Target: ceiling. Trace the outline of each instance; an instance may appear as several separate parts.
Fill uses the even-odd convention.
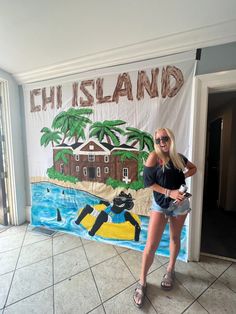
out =
[[[114,64],[183,51],[188,49],[205,47],[232,41],[236,41],[236,0],[202,0],[194,1],[184,0],[180,1],[172,0],[167,1],[155,0],[99,0],[42,0],[38,1],[32,0],[0,0],[0,68],[10,73],[22,82],[37,80],[74,73],[101,66]]]

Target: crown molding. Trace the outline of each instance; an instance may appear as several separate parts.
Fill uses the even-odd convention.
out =
[[[194,49],[207,47],[236,41],[236,19],[188,31],[165,36],[151,40],[138,43],[127,46],[114,49],[91,55],[85,56],[51,66],[44,67],[31,71],[19,73],[13,73],[13,75],[19,84],[23,84],[46,80],[70,75],[96,69],[149,59],[178,53]]]

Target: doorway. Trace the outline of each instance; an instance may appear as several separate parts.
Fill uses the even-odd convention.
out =
[[[196,175],[191,178],[191,191],[193,195],[191,202],[192,210],[189,220],[189,242],[188,261],[199,261],[200,257],[201,247],[202,219],[203,213],[203,201],[205,164],[206,142],[207,129],[208,107],[208,99],[209,93],[236,91],[236,70],[232,70],[228,71],[225,71],[201,75],[196,76],[195,81],[195,93],[193,101],[193,113],[191,122],[192,126],[191,143],[192,141],[192,160],[197,166],[198,170]],[[227,163],[223,159],[222,164],[227,166]],[[221,185],[226,184],[224,182],[220,182]],[[236,178],[236,174],[231,174]],[[236,164],[236,161],[230,160]],[[220,196],[224,198],[225,194]],[[228,186],[231,186],[230,181]]]
[[[95,167],[88,167],[88,175],[89,179],[94,180],[96,178],[96,174]]]
[[[236,122],[236,91],[225,92],[209,94],[208,103],[207,128],[206,150],[205,163],[204,187],[203,196],[202,219],[201,248],[201,252],[225,258],[236,259],[236,205],[235,189],[231,185],[236,186],[236,163],[231,161],[236,160],[236,153],[235,149],[236,139],[236,133],[233,128]]]

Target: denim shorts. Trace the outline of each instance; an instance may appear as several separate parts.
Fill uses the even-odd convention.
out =
[[[158,205],[153,196],[152,204],[150,209],[155,212],[159,212],[164,214],[169,217],[175,217],[180,215],[184,215],[190,212],[191,211],[190,204],[188,199],[186,199],[178,206],[175,207],[177,208],[171,211],[167,209],[163,208]]]

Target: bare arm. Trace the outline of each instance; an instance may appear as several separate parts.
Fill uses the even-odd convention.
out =
[[[187,171],[184,173],[185,177],[185,178],[193,176],[196,172],[197,171],[197,167],[192,163],[189,161],[188,161],[186,165]]]

